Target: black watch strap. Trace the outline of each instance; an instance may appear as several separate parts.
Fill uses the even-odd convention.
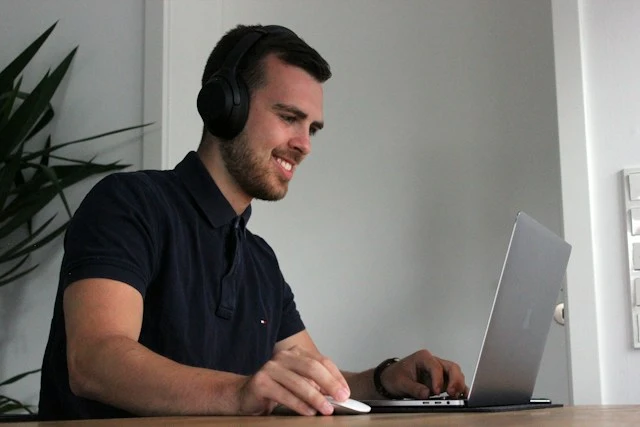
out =
[[[380,395],[386,398],[391,399],[396,399],[400,396],[395,396],[388,392],[383,385],[381,379],[381,375],[384,370],[391,365],[399,361],[399,358],[390,358],[385,360],[376,367],[373,374],[373,379],[376,390]]]

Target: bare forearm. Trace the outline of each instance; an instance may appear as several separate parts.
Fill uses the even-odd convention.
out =
[[[229,373],[185,366],[152,352],[135,341],[125,337],[112,337],[96,342],[82,342],[82,350],[75,352],[69,361],[70,381],[73,393],[83,397],[109,404],[139,415],[208,414],[233,414],[238,412],[238,389],[245,377]]]
[[[375,399],[383,398],[376,391],[373,381],[373,368],[366,371],[358,373],[348,372],[342,371],[342,373],[349,385],[351,392],[351,398],[360,400]]]

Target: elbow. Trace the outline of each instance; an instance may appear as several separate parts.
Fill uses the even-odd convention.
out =
[[[87,397],[85,393],[86,388],[84,380],[80,376],[80,375],[70,369],[69,370],[69,386],[71,391],[75,396],[80,397]]]
[[[76,396],[86,398],[91,398],[93,394],[91,391],[91,378],[89,369],[86,369],[91,365],[86,360],[88,356],[84,356],[68,347],[67,352],[67,362],[69,386],[72,393]]]

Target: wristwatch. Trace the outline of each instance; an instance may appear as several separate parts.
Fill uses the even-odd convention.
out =
[[[391,365],[399,361],[399,358],[390,358],[385,360],[376,367],[373,373],[373,379],[376,390],[379,394],[386,398],[391,399],[397,399],[401,397],[393,395],[386,390],[382,383],[381,379],[381,375],[384,370]]]

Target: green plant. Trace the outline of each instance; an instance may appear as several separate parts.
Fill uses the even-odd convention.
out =
[[[20,410],[22,410],[32,414],[33,412],[30,407],[17,400],[4,395],[0,395],[0,414],[2,414]],[[36,373],[40,371],[40,369],[35,369],[37,370],[28,371],[21,374],[15,376],[4,381],[0,382],[0,387],[6,386],[15,382],[29,375]]]
[[[66,230],[69,220],[54,229],[51,225],[56,215],[51,216],[34,230],[34,217],[56,197],[60,197],[69,218],[73,215],[63,191],[70,186],[94,175],[122,169],[130,166],[116,162],[104,164],[61,156],[56,153],[61,148],[140,128],[147,125],[132,126],[56,145],[52,144],[51,134],[45,138],[39,135],[54,117],[54,110],[51,104],[51,99],[65,75],[77,51],[76,46],[55,69],[46,73],[31,92],[21,91],[23,71],[54,29],[57,23],[49,28],[33,42],[4,69],[0,73],[0,267],[0,287],[16,281],[36,269],[38,264],[30,266],[27,262],[32,252],[52,241]],[[0,414],[21,410],[31,413],[30,407],[7,396],[0,395]],[[16,376],[0,383],[0,388],[39,371],[34,370]],[[40,143],[37,148],[36,135]]]

